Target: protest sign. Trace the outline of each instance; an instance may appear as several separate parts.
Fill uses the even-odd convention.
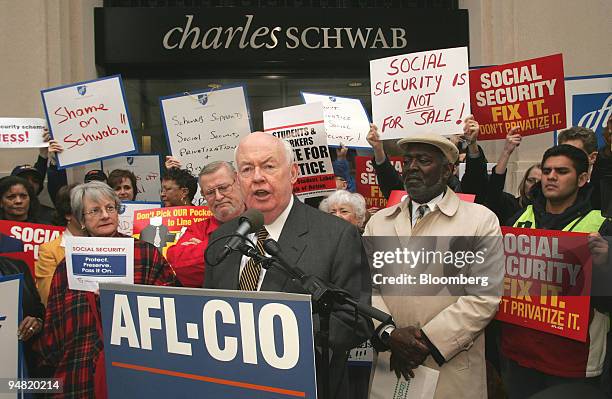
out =
[[[20,240],[24,243],[24,252],[32,252],[34,256],[34,259],[38,259],[38,251],[39,245],[53,240],[59,236],[65,229],[65,227],[31,223],[0,220],[0,233],[7,235]]]
[[[78,237],[70,235],[64,236],[65,244],[65,257],[69,288],[73,290],[90,291],[98,291],[98,282],[112,282],[124,284],[134,284],[134,238],[108,237]]]
[[[364,156],[355,156],[356,184],[356,191],[363,196],[366,202],[366,207],[369,208],[373,207],[378,208],[383,208],[387,206],[387,200],[382,193],[378,182],[378,178],[372,164],[372,157]],[[390,157],[389,160],[397,172],[402,173],[403,157]]]
[[[402,138],[409,134],[428,133],[432,132],[444,135],[462,133],[461,125],[466,116],[470,114],[467,47],[447,49],[426,51],[384,58],[370,61],[371,94],[372,102],[373,121],[378,127],[382,139],[393,139]]]
[[[605,143],[603,136],[603,132],[608,120],[612,114],[612,73],[607,75],[568,77],[565,81],[566,105],[566,112],[568,121],[567,126],[580,126],[592,129],[596,133],[598,141],[598,148],[602,147]]]
[[[293,192],[301,199],[328,194],[336,190],[334,173],[326,138],[323,117],[323,105],[319,103],[311,103],[272,110],[263,112],[264,131],[289,142],[294,152],[299,169],[298,178],[293,187]]]
[[[470,78],[472,113],[480,125],[479,140],[503,139],[512,128],[518,126],[523,136],[553,131],[566,126],[565,98],[563,63],[562,54],[548,56],[501,65],[470,70]]]
[[[46,120],[38,118],[0,118],[0,148],[25,148],[48,147],[48,142],[43,141],[44,129],[46,126]]]
[[[236,86],[219,89],[177,94],[160,98],[160,104],[164,127],[170,151],[172,155],[180,160],[184,168],[196,176],[203,166],[214,161],[234,161],[234,150],[237,146],[240,139],[251,132],[250,117],[246,99],[244,86]]]
[[[319,102],[323,104],[324,122],[328,145],[333,146],[343,146],[354,148],[371,148],[366,139],[369,129],[369,119],[364,107],[360,100],[358,99],[302,92],[301,93],[305,103],[312,103]]]
[[[154,209],[161,208],[161,202],[153,202],[131,201],[122,201],[118,214],[119,220],[118,228],[118,232],[125,235],[131,236],[133,235],[134,215],[136,211]]]
[[[167,249],[178,241],[186,229],[194,223],[200,222],[212,217],[212,213],[207,207],[201,206],[181,206],[179,207],[169,207],[146,210],[138,210],[134,212],[133,235],[137,238],[150,243],[162,251],[165,257]]]
[[[4,257],[12,259],[19,260],[25,262],[29,269],[32,277],[35,278],[35,263],[33,250],[29,252],[8,252],[0,253],[0,257]]]
[[[589,326],[591,275],[591,256],[587,242],[587,234],[581,233],[507,227],[502,227],[505,257],[504,293],[496,318],[502,321],[584,342],[587,338]]]
[[[312,315],[310,296],[283,293],[210,290],[133,285],[100,284],[100,297],[108,392],[109,398],[144,397],[151,399],[173,397],[179,392],[186,397],[199,397],[205,391],[207,397],[241,399],[316,398],[315,366]]]
[[[71,166],[124,154],[130,154],[138,151],[135,138],[131,129],[122,82],[119,75],[47,89],[41,92],[49,128],[54,139],[63,146],[64,151],[58,154],[58,168],[63,168]]]
[[[69,167],[65,169],[68,184],[79,184],[84,183],[85,176],[89,171],[94,170],[102,170],[102,165],[101,161],[95,161],[88,163],[82,164]]]
[[[0,276],[0,352],[2,355],[2,362],[0,362],[0,377],[5,378],[16,379],[21,376],[19,364],[19,351],[20,345],[18,339],[18,327],[22,316],[21,295],[23,280],[23,274],[18,275]],[[17,398],[17,392],[13,393],[0,393],[0,398]]]
[[[114,170],[118,169],[131,171],[136,176],[137,184],[137,195],[136,199],[139,201],[154,202],[159,202],[161,191],[161,180],[160,155],[133,155],[131,156],[124,156],[107,159],[102,162],[102,168],[107,176]]]

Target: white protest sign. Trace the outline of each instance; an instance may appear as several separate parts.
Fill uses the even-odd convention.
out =
[[[439,371],[422,365],[413,370],[414,374],[414,378],[407,380],[402,377],[398,379],[393,371],[390,371],[390,352],[379,352],[377,359],[369,399],[433,399],[435,392],[439,375]]]
[[[299,173],[298,178],[293,188],[293,192],[301,199],[317,196],[321,196],[335,191],[336,186],[332,164],[327,143],[323,118],[323,105],[318,102],[309,104],[299,105],[272,110],[263,112],[264,131],[284,140],[290,143],[294,151],[296,161],[299,167]]]
[[[360,147],[371,148],[366,139],[369,129],[369,119],[361,101],[357,99],[302,92],[305,103],[311,103],[320,102],[323,104],[325,128],[327,136],[328,145],[335,146],[344,145],[348,147]]]
[[[44,130],[46,127],[46,120],[38,118],[0,118],[0,148],[32,148],[47,147],[48,143],[43,140]]]
[[[461,133],[463,119],[470,114],[470,101],[467,47],[455,48],[420,52],[374,60],[370,61],[371,92],[373,121],[378,127],[382,139],[394,139],[406,137],[406,135],[431,132],[446,135]]]
[[[121,79],[119,75],[48,89],[41,91],[49,128],[54,139],[63,146],[64,151],[58,154],[58,166],[61,168],[119,155],[137,152],[137,146],[130,125]]]
[[[18,379],[18,348],[19,350],[18,338],[19,312],[21,307],[20,300],[20,286],[22,279],[17,275],[4,277],[0,276],[0,352],[2,355],[2,360],[0,363],[0,377],[5,378]],[[0,393],[0,398],[16,398],[18,394]]]
[[[174,95],[160,98],[161,111],[169,148],[172,155],[180,160],[184,168],[196,176],[203,166],[214,161],[226,161],[233,162],[234,150],[241,138],[251,132],[250,119],[244,88],[239,86],[210,91],[197,92]]]
[[[134,284],[134,238],[106,237],[79,237],[64,235],[65,245],[65,255],[69,288],[73,290],[90,291],[98,290],[98,282],[111,282],[125,284]]]
[[[123,201],[120,207],[119,212],[119,219],[118,232],[125,235],[131,236],[133,235],[134,211],[143,210],[161,208],[162,206],[161,202],[152,202],[130,201]]]
[[[99,161],[94,161],[94,162],[77,165],[66,168],[67,184],[79,184],[84,183],[85,176],[89,171],[94,170],[102,170],[102,163]]]
[[[136,176],[137,184],[137,201],[155,202],[160,200],[161,188],[161,182],[160,159],[159,155],[134,155],[132,156],[124,156],[108,159],[102,161],[102,167],[107,176],[114,170],[119,169],[131,171]]]

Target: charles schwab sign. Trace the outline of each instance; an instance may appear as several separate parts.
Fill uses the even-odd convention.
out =
[[[259,9],[217,8],[120,8],[107,7],[95,9],[96,63],[102,66],[138,66],[151,67],[171,64],[194,65],[206,64],[206,68],[222,68],[239,63],[242,69],[261,68],[293,68],[337,66],[339,62],[348,68],[367,68],[369,59],[427,49],[463,46],[468,45],[468,16],[466,10],[412,9],[267,8]]]

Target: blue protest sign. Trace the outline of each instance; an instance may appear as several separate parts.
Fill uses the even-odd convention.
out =
[[[72,260],[73,274],[76,276],[84,276],[97,277],[114,276],[112,277],[126,276],[126,255],[112,255],[96,256],[90,255],[72,254]]]
[[[568,120],[568,126],[580,126],[589,128],[596,132],[598,140],[598,147],[604,146],[603,131],[612,112],[612,74],[607,75],[602,75],[571,77],[565,79],[566,91],[566,105]]]
[[[100,293],[108,390],[109,398],[130,397],[161,398],[183,396],[242,399],[261,398],[277,399],[286,398],[316,398],[316,387],[311,304],[309,296],[281,293],[230,291],[114,284],[100,284]]]

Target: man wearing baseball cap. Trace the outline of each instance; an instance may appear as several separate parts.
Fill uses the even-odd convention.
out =
[[[496,313],[500,299],[504,274],[501,246],[501,232],[497,217],[482,205],[461,201],[448,185],[459,150],[445,137],[433,133],[410,135],[398,141],[404,157],[402,179],[409,197],[399,204],[382,210],[372,216],[365,229],[366,240],[373,242],[384,237],[385,247],[390,241],[402,251],[413,241],[432,243],[431,247],[423,250],[439,250],[443,247],[457,253],[457,248],[453,249],[453,241],[466,244],[460,248],[477,253],[484,250],[483,262],[471,262],[462,266],[457,262],[448,264],[444,261],[422,262],[410,265],[398,261],[388,263],[373,272],[384,275],[386,266],[395,273],[423,272],[438,279],[462,275],[467,278],[487,276],[487,284],[465,284],[436,286],[405,283],[399,288],[397,282],[374,281],[372,305],[393,315],[395,325],[379,325],[373,343],[379,352],[390,350],[390,356],[380,352],[379,361],[389,362],[391,370],[407,379],[420,364],[440,371],[434,398],[487,398],[486,369],[484,350],[484,329]],[[377,253],[382,248],[374,244]],[[423,294],[424,289],[436,289]]]
[[[31,165],[26,164],[24,165],[20,165],[15,167],[11,173],[11,176],[21,177],[25,179],[30,182],[36,194],[39,195],[43,188],[43,183],[44,179],[40,172]]]

